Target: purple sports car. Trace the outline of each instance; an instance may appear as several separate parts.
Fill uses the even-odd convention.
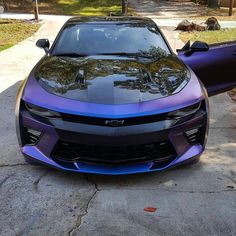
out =
[[[61,30],[52,46],[47,39],[38,40],[37,46],[44,49],[46,54],[33,69],[29,76],[21,85],[18,93],[16,109],[16,120],[17,134],[21,150],[27,162],[34,164],[41,163],[64,170],[77,172],[105,174],[124,174],[146,172],[162,170],[182,164],[197,161],[204,150],[206,142],[209,122],[208,101],[208,96],[220,93],[236,86],[236,80],[234,75],[236,60],[236,42],[225,44],[209,46],[202,42],[189,43],[175,55],[172,51],[161,31],[153,21],[147,18],[129,17],[80,18],[76,17],[67,21]]]

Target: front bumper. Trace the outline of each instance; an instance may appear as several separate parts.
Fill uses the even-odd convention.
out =
[[[145,124],[135,125],[123,127],[107,127],[94,125],[82,124],[56,119],[48,120],[37,118],[22,108],[19,115],[20,125],[20,134],[22,146],[21,150],[26,159],[35,161],[63,170],[75,172],[101,174],[115,175],[136,173],[149,172],[160,170],[164,170],[185,163],[185,162],[194,160],[200,156],[204,150],[208,125],[208,116],[207,111],[198,113],[185,121],[175,125],[170,125],[171,121],[166,120]],[[109,148],[115,146],[140,146],[158,142],[165,142],[167,140],[173,148],[175,156],[162,163],[157,162],[157,160],[151,158],[144,161],[140,161],[129,163],[122,162],[121,164],[108,165],[103,163],[90,163],[78,160],[69,162],[59,161],[53,157],[55,148],[59,142],[75,143],[89,145],[104,145]],[[37,142],[33,145],[25,144],[25,138],[22,134],[24,128],[32,129],[41,133]],[[192,143],[186,135],[186,132],[196,129],[196,127],[201,127],[201,138]]]
[[[193,161],[201,155],[203,151],[203,147],[200,145],[194,145],[181,156],[176,159],[168,165],[162,168],[155,168],[154,164],[153,162],[139,163],[121,166],[103,166],[91,164],[82,163],[78,162],[75,165],[77,169],[64,167],[58,164],[54,161],[42,153],[37,147],[33,146],[25,146],[22,148],[22,152],[25,156],[25,158],[33,159],[33,160],[61,170],[75,172],[83,173],[100,174],[114,175],[131,174],[147,172],[159,171],[167,169],[172,168],[179,165],[184,163]]]

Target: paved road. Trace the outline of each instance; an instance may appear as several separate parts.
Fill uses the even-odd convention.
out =
[[[221,95],[210,99],[211,111],[211,125],[207,149],[201,158],[201,162],[193,166],[189,166],[158,173],[113,177],[66,173],[43,167],[35,167],[25,164],[19,150],[16,140],[14,124],[14,109],[16,92],[20,82],[39,58],[42,56],[42,52],[34,46],[36,39],[42,37],[49,37],[52,41],[56,32],[65,19],[62,18],[60,22],[48,19],[36,35],[14,47],[0,53],[0,150],[0,236],[23,235],[76,235],[80,236],[93,235],[131,235],[229,235],[236,235],[236,107],[226,94]],[[156,212],[150,213],[144,211],[145,206],[157,208]]]

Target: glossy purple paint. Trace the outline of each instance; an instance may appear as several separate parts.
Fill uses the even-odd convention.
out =
[[[133,165],[114,166],[110,167],[106,166],[94,165],[82,163],[77,162],[75,166],[79,167],[77,168],[79,169],[71,169],[63,167],[54,162],[52,159],[50,159],[40,151],[37,147],[33,146],[23,146],[22,151],[25,155],[33,157],[36,161],[42,162],[50,166],[61,169],[67,171],[77,172],[84,173],[103,174],[105,173],[111,175],[115,175],[130,174],[146,172],[151,172],[159,170],[164,170],[175,166],[196,156],[200,156],[203,151],[203,147],[200,145],[196,145],[194,146],[193,146],[188,150],[181,156],[176,159],[171,163],[163,168],[156,169],[152,168],[154,164],[153,162],[142,163],[132,164]]]
[[[209,46],[209,51],[195,52],[191,55],[187,55],[183,52],[179,52],[179,57],[183,60],[185,64],[189,65],[191,68],[202,82],[207,89],[209,96],[211,96],[228,90],[236,86],[235,70],[236,60],[236,40],[235,42],[231,42],[212,45]]]
[[[70,114],[90,116],[94,117],[117,118],[141,116],[148,115],[164,113],[182,108],[191,105],[200,101],[203,99],[202,90],[197,79],[193,74],[191,79],[184,89],[177,94],[160,99],[137,103],[120,105],[110,105],[90,103],[78,101],[57,96],[49,93],[42,88],[33,77],[29,78],[24,91],[23,97],[22,97],[24,101],[52,110],[56,111]]]
[[[190,68],[190,80],[182,90],[176,94],[149,101],[118,105],[112,105],[78,101],[52,94],[41,87],[34,77],[35,67],[29,77],[21,87],[16,106],[18,139],[21,146],[21,150],[25,157],[48,165],[63,170],[75,172],[101,174],[109,174],[113,175],[137,173],[148,172],[167,169],[183,163],[186,161],[194,160],[201,155],[204,149],[207,135],[208,125],[208,98],[205,89]],[[115,165],[111,166],[95,162],[99,164],[87,164],[87,160],[83,162],[72,162],[79,159],[63,160],[57,159],[54,154],[60,141],[80,144],[91,145],[91,148],[96,145],[113,146],[146,145],[160,143],[167,140],[173,147],[174,153],[165,156],[169,158],[168,164],[161,159],[162,165],[155,162],[151,159],[146,159],[151,161],[142,163],[126,162],[119,166]],[[141,117],[151,115],[156,115],[178,110],[182,108],[187,108],[200,102],[200,109],[193,115],[186,117],[179,117],[179,121],[174,120],[174,126],[167,123],[174,118],[169,113],[163,121],[156,121],[121,127],[109,127],[102,125],[83,123],[71,120],[48,118],[44,115],[37,117],[37,113],[31,113],[23,101],[51,110],[69,114],[112,119],[135,117]],[[196,68],[196,71],[201,70],[210,58],[204,58],[205,51],[194,56],[188,57],[182,53],[180,56],[184,62]],[[26,136],[29,128],[41,132],[41,136],[34,142],[21,142]],[[193,142],[186,133],[195,129],[202,133],[202,137]],[[215,58],[218,54],[213,50],[209,50],[210,57]],[[163,127],[161,122],[166,123]],[[209,82],[207,78],[206,80],[202,82]],[[83,157],[81,154],[76,157]],[[204,69],[204,72],[209,71]]]

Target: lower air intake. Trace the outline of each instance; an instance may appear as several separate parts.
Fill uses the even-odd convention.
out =
[[[55,147],[53,151],[52,156],[53,160],[57,161],[72,162],[81,162],[98,164],[113,165],[117,165],[153,161],[163,163],[169,163],[176,158],[176,153],[173,147],[169,141],[165,141],[151,144],[138,145],[134,145],[115,147],[96,145],[89,145],[66,142],[59,141]]]
[[[40,138],[41,134],[41,132],[31,129],[25,128],[24,139],[25,146],[26,145],[36,145]]]
[[[203,136],[202,127],[197,127],[195,128],[185,132],[186,135],[188,140],[191,145],[202,144],[203,140]]]

